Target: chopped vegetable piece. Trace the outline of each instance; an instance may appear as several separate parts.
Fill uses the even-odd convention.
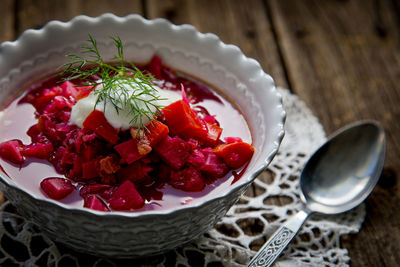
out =
[[[85,185],[80,188],[79,192],[82,197],[85,197],[92,194],[98,194],[103,192],[106,190],[111,188],[111,186],[110,185],[102,184],[88,184],[90,185]]]
[[[207,130],[200,119],[187,103],[185,103],[182,99],[171,104],[166,107],[162,111],[164,115],[170,131],[172,135],[177,135],[184,138],[197,137],[201,135],[207,135]]]
[[[138,161],[134,163],[125,167],[121,168],[117,173],[118,180],[121,182],[126,180],[128,179],[132,181],[137,181],[141,180],[147,176],[149,172],[153,170],[151,167],[144,164],[140,161]]]
[[[21,164],[25,161],[24,160],[22,153],[22,142],[19,140],[10,140],[0,144],[0,157],[15,164]]]
[[[148,140],[151,147],[155,146],[155,145],[167,136],[169,132],[169,130],[168,126],[158,121],[155,120],[147,126],[148,131],[145,135],[147,140]]]
[[[74,185],[72,185],[71,181],[67,179],[58,177],[49,177],[41,181],[40,186],[43,191],[51,198],[55,200],[59,200],[64,198],[71,194],[75,189]]]
[[[254,152],[254,147],[247,143],[243,142],[235,142],[237,143],[224,144],[218,145],[218,146],[214,148],[214,153],[221,157],[228,166],[235,169],[241,167],[250,160]]]
[[[207,134],[205,135],[201,135],[199,136],[200,140],[204,142],[207,145],[211,146],[215,146],[218,142],[223,130],[222,128],[215,124],[206,123],[208,130]]]
[[[242,142],[242,139],[239,137],[226,137],[225,136],[224,141],[229,144],[230,143]]]
[[[222,177],[227,174],[228,170],[228,166],[222,161],[220,159],[212,150],[212,148],[206,148],[201,151],[204,155],[204,163],[200,166],[200,170],[214,177]]]
[[[82,165],[82,179],[89,179],[93,178],[98,177],[100,176],[99,171],[99,160],[97,159],[86,162],[85,161]]]
[[[103,211],[109,211],[108,207],[95,195],[91,195],[87,197],[84,202],[84,207],[89,208],[94,210]]]
[[[22,150],[22,154],[27,157],[33,157],[38,158],[45,159],[49,158],[54,150],[53,147],[52,143],[48,142],[46,143],[33,143],[29,145],[25,145]]]
[[[120,169],[120,166],[118,162],[118,158],[115,154],[111,154],[101,159],[100,158],[99,165],[100,172],[109,175],[115,173]]]
[[[188,167],[178,171],[174,170],[171,171],[169,184],[178,189],[179,189],[190,192],[198,192],[203,190],[205,186],[205,184],[202,175],[199,170],[198,170],[191,166]]]
[[[184,164],[186,160],[190,155],[191,145],[186,142],[182,139],[176,136],[174,137],[166,136],[162,141],[158,143],[158,145],[154,148],[157,154],[170,166],[175,169],[180,169]]]
[[[144,206],[144,201],[136,189],[134,184],[131,181],[127,180],[125,181],[124,181],[112,195],[109,201],[110,206],[112,209],[119,210],[129,210],[138,209]]]
[[[121,157],[121,163],[125,163],[130,164],[145,156],[145,154],[141,154],[139,153],[136,139],[133,139],[133,138],[114,146],[114,148],[118,153]]]
[[[109,124],[104,115],[104,113],[98,110],[93,110],[85,120],[83,123],[84,128],[86,128],[92,130],[102,137],[110,143],[112,144],[116,144],[119,139],[118,135],[118,131]]]

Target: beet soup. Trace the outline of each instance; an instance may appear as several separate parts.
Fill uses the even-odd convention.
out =
[[[53,199],[72,206],[89,208],[102,211],[135,211],[169,209],[201,199],[212,192],[217,195],[226,190],[245,169],[254,151],[250,130],[243,115],[225,98],[203,82],[162,65],[161,59],[155,55],[149,63],[136,69],[155,78],[150,84],[136,85],[145,91],[150,90],[136,107],[140,110],[147,105],[156,106],[150,115],[133,120],[131,110],[125,111],[118,101],[135,90],[125,85],[134,73],[127,71],[129,77],[116,80],[113,87],[124,91],[110,91],[102,103],[99,99],[106,85],[104,77],[90,77],[94,81],[102,81],[102,85],[88,86],[81,80],[65,81],[65,76],[54,75],[31,85],[0,111],[0,165],[8,177],[34,195]],[[152,103],[153,98],[160,102],[159,107]],[[150,87],[154,86],[158,89],[154,93]]]

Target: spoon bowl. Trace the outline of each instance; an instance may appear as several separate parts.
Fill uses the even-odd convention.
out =
[[[299,230],[311,213],[316,212],[327,214],[335,214],[347,211],[362,203],[372,191],[379,179],[384,164],[386,140],[383,128],[376,121],[362,121],[350,125],[339,130],[322,146],[312,155],[306,164],[300,176],[300,197],[304,205],[300,211],[277,230],[251,260],[248,266],[271,266]]]
[[[380,127],[378,123],[370,121],[363,121],[348,126],[338,131],[319,149],[313,154],[305,166],[300,177],[301,198],[309,210],[327,214],[332,214],[341,213],[353,208],[361,203],[371,192],[375,186],[378,180],[383,167],[385,155],[385,137],[384,130]]]

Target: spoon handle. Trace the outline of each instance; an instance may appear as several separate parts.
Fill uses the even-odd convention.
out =
[[[286,247],[297,233],[307,218],[309,216],[310,212],[306,210],[300,210],[299,212],[283,224],[270,238],[257,253],[250,262],[247,266],[250,267],[259,267],[261,266],[266,267],[271,266]]]

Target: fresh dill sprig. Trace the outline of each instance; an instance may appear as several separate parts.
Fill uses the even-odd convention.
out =
[[[98,49],[96,40],[89,34],[89,44],[82,47],[82,54],[86,54],[87,57],[68,53],[67,57],[72,60],[62,66],[66,69],[61,73],[64,81],[78,80],[84,83],[82,86],[89,86],[97,96],[95,107],[102,101],[104,104],[104,110],[107,103],[111,103],[118,113],[123,109],[127,109],[132,118],[131,123],[138,125],[138,130],[147,130],[145,123],[146,118],[151,122],[156,115],[160,114],[162,106],[158,105],[158,100],[162,100],[157,94],[157,90],[154,85],[156,79],[150,74],[142,71],[133,64],[124,61],[124,54],[122,40],[118,37],[111,37],[117,50],[117,54],[112,58],[117,61],[111,64],[105,63]]]

